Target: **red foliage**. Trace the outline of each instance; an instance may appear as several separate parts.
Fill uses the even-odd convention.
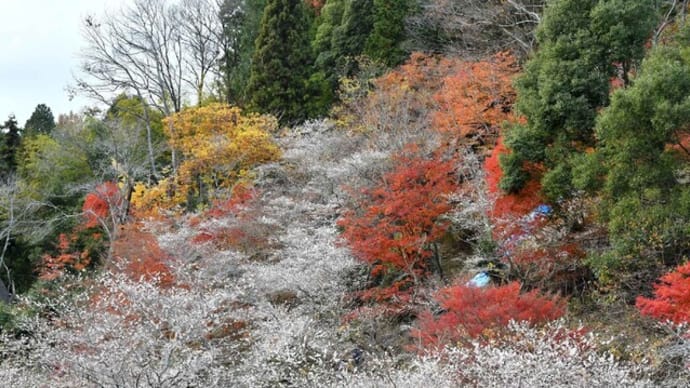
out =
[[[433,124],[439,131],[452,134],[459,137],[484,136],[498,133],[499,126],[504,122],[512,119],[511,111],[515,98],[515,92],[512,86],[511,78],[519,70],[514,58],[506,53],[499,53],[489,60],[463,63],[457,72],[443,79],[443,87],[434,97],[440,107],[433,117]]]
[[[113,257],[116,263],[120,264],[123,271],[134,281],[151,281],[156,280],[161,287],[168,287],[173,285],[175,280],[169,266],[172,259],[166,252],[161,249],[154,235],[150,233],[143,231],[135,224],[131,224],[124,227],[117,240],[112,243]]]
[[[441,290],[435,298],[444,312],[440,316],[436,317],[429,312],[422,313],[419,319],[418,328],[412,331],[412,335],[421,341],[424,348],[430,348],[438,349],[447,344],[457,344],[472,338],[494,336],[512,320],[529,322],[531,324],[541,324],[561,317],[565,312],[565,300],[556,296],[549,296],[541,294],[537,289],[526,293],[520,293],[521,286],[517,281],[503,286],[497,287],[479,288],[463,285],[452,286]]]
[[[52,280],[61,276],[66,269],[71,269],[76,271],[80,271],[86,268],[91,263],[92,259],[89,250],[85,250],[81,251],[74,246],[78,241],[79,236],[76,234],[67,235],[63,233],[59,235],[58,242],[55,247],[57,251],[55,255],[45,254],[42,258],[42,262],[39,271],[39,278],[43,280]],[[93,239],[100,239],[101,236],[93,235]]]
[[[100,227],[102,221],[108,217],[112,208],[121,206],[123,198],[116,183],[112,182],[106,182],[96,187],[93,192],[86,195],[82,208],[83,215],[83,222],[75,227],[70,234],[60,234],[53,254],[45,254],[38,270],[40,278],[44,280],[52,280],[62,275],[65,270],[81,271],[90,265],[94,260],[94,253],[103,249],[104,240],[102,233],[94,233],[92,229]]]
[[[257,198],[257,192],[250,184],[244,183],[239,183],[233,187],[230,197],[224,201],[215,201],[212,207],[205,214],[205,218],[215,218],[217,219],[222,218],[231,214],[236,215],[240,214],[242,208],[248,206],[251,202]]]
[[[502,177],[502,172],[499,159],[501,154],[507,153],[507,149],[503,143],[500,137],[490,156],[485,160],[484,167],[486,175],[486,181],[489,193],[496,197],[493,208],[489,215],[494,225],[494,239],[501,240],[508,238],[513,235],[523,233],[522,227],[518,221],[521,218],[527,215],[539,205],[543,202],[540,195],[541,185],[537,179],[531,179],[520,192],[516,193],[508,194],[503,193],[499,187],[499,183]]]
[[[194,244],[203,244],[214,240],[216,237],[214,234],[208,231],[203,230],[200,232],[192,238],[191,243]]]
[[[240,222],[235,222],[228,226],[213,225],[200,227],[200,231],[190,240],[194,244],[212,243],[219,249],[233,248],[246,252],[259,250],[269,245],[269,237],[272,227],[260,222],[258,214],[257,192],[250,184],[238,184],[233,189],[232,195],[228,200],[215,202],[212,208],[204,213],[203,219],[212,219],[233,218]],[[190,227],[198,227],[202,224],[201,219],[194,218],[190,220]]]
[[[642,314],[650,316],[660,320],[669,320],[677,324],[690,322],[690,262],[676,268],[673,272],[668,273],[662,276],[659,283],[655,285],[654,298],[637,297],[636,305]]]
[[[86,195],[82,209],[85,218],[83,226],[86,228],[91,228],[100,226],[100,221],[108,217],[112,207],[121,206],[123,200],[122,195],[117,184],[113,182],[106,182],[96,187],[95,191]]]
[[[363,190],[358,204],[359,208],[346,211],[337,224],[343,229],[343,237],[355,255],[361,260],[368,263],[394,267],[412,275],[424,269],[426,260],[432,255],[428,245],[445,235],[448,225],[439,218],[452,208],[445,197],[459,188],[455,173],[455,163],[451,160],[443,160],[439,157],[431,159],[402,155],[397,158],[397,167],[383,177],[384,183],[377,187]]]
[[[305,4],[310,7],[314,9],[318,16],[325,3],[325,0],[305,0]]]

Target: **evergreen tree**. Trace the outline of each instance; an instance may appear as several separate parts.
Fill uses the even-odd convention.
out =
[[[362,54],[365,49],[365,45],[372,32],[374,24],[373,12],[374,10],[374,4],[373,0],[353,0],[348,2],[343,14],[341,25],[334,29],[332,39],[332,47],[334,55],[337,59],[335,65],[341,75],[351,76],[357,69],[356,64],[355,57]]]
[[[365,53],[371,58],[392,67],[402,63],[406,58],[408,53],[400,47],[405,38],[405,21],[411,12],[412,8],[411,0],[373,0],[374,12],[373,30],[366,42],[366,46]]]
[[[320,80],[327,91],[319,93],[323,95],[330,94],[331,101],[323,101],[326,106],[330,104],[339,85],[339,81],[342,77],[351,76],[358,70],[358,64],[357,57],[361,55],[364,49],[364,45],[373,27],[373,0],[329,0],[322,9],[312,46],[316,55],[315,65],[317,72],[312,78],[312,84],[317,84]]]
[[[313,99],[308,93],[309,87],[308,82],[312,68],[312,63],[309,34],[310,30],[309,18],[303,0],[269,0],[265,8],[252,62],[248,88],[248,95],[252,109],[276,115],[284,124],[297,122],[308,117]]]
[[[56,126],[55,120],[51,110],[46,104],[39,104],[25,124],[23,134],[26,136],[33,136],[39,134],[44,134],[49,135]]]
[[[629,88],[617,90],[612,96],[611,104],[597,120],[596,135],[600,142],[596,152],[587,156],[575,170],[576,182],[579,188],[601,194],[602,201],[599,213],[602,220],[608,224],[612,252],[594,263],[597,273],[646,270],[661,265],[676,265],[690,254],[690,189],[688,175],[690,168],[690,133],[686,124],[690,121],[690,29],[686,28],[674,42],[666,46],[655,48],[643,63],[639,73]],[[649,275],[653,279],[658,268]]]
[[[314,39],[312,43],[312,47],[316,55],[315,64],[318,69],[328,74],[328,78],[336,78],[335,63],[339,56],[333,45],[333,39],[335,30],[340,27],[347,4],[344,0],[328,0],[322,9],[321,14],[317,20],[317,27]]]
[[[0,144],[0,176],[6,178],[13,174],[17,169],[17,153],[21,143],[21,134],[14,115],[10,115],[8,119],[1,128],[3,132],[2,144]]]
[[[528,123],[510,128],[504,141],[511,151],[501,159],[504,176],[500,187],[509,192],[519,191],[530,177],[530,166],[539,165],[545,172],[541,178],[544,194],[553,201],[572,194],[572,169],[583,152],[596,144],[593,129],[597,111],[608,103],[610,80],[619,70],[614,64],[621,64],[625,73],[641,59],[644,43],[649,36],[656,20],[653,9],[647,0],[557,0],[549,3],[537,32],[539,50],[531,61],[527,63],[524,74],[516,83],[518,112],[526,117]]]
[[[314,51],[317,55],[315,63],[321,69],[332,66],[336,58],[333,48],[332,42],[334,30],[340,26],[346,6],[345,0],[329,0],[324,4],[317,22],[317,28],[312,45]]]
[[[223,28],[223,55],[220,61],[221,83],[222,93],[226,102],[233,105],[244,105],[247,101],[247,86],[250,74],[251,64],[254,53],[256,39],[260,29],[263,12],[266,4],[266,0],[224,0],[221,5],[220,16]]]

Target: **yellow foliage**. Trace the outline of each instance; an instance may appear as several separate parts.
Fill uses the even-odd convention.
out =
[[[179,153],[180,161],[174,181],[164,180],[153,188],[137,190],[132,202],[141,208],[159,207],[168,209],[185,202],[189,195],[203,196],[207,199],[213,199],[221,192],[229,190],[239,179],[247,176],[249,170],[259,164],[277,160],[281,155],[280,149],[274,142],[270,134],[278,128],[277,120],[273,116],[253,114],[243,114],[240,108],[218,103],[214,103],[206,106],[187,109],[162,120],[170,145]]]
[[[166,178],[158,182],[158,184],[152,187],[147,187],[143,182],[137,182],[134,186],[131,199],[131,206],[139,217],[145,217],[158,216],[158,210],[180,210],[182,205],[185,201],[185,195],[178,190],[174,190],[174,185],[171,180]]]

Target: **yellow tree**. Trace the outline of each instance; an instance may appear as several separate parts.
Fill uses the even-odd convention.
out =
[[[253,114],[245,114],[237,107],[217,103],[201,107],[189,108],[164,119],[164,125],[170,144],[180,155],[181,159],[177,174],[172,180],[164,180],[147,193],[138,191],[135,201],[144,206],[149,205],[164,206],[186,201],[188,209],[199,201],[204,202],[214,199],[227,192],[239,180],[246,177],[255,165],[276,160],[280,157],[280,150],[271,137],[271,132],[277,128],[277,120],[272,116]]]

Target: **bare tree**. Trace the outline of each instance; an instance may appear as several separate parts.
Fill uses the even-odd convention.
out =
[[[685,23],[689,0],[656,0],[655,5],[657,10],[662,16],[661,20],[654,32],[652,39],[653,44],[658,44],[663,34],[667,27],[675,22]]]
[[[209,0],[192,1],[184,0],[180,4],[165,0],[134,0],[132,4],[113,14],[105,14],[103,18],[86,17],[82,31],[87,45],[81,50],[82,64],[82,75],[77,77],[75,92],[81,92],[109,106],[116,95],[123,93],[134,95],[146,103],[141,117],[147,132],[150,175],[154,178],[158,176],[151,126],[151,109],[155,109],[167,116],[180,111],[186,99],[192,91],[199,102],[202,98],[210,75],[219,55],[218,37],[223,34],[217,4]],[[176,156],[173,149],[173,169],[176,164]]]
[[[0,182],[0,271],[4,272],[5,277],[8,281],[7,288],[11,294],[15,294],[14,276],[12,270],[6,261],[12,241],[21,235],[30,238],[37,235],[42,234],[45,228],[40,227],[51,223],[53,220],[43,220],[37,219],[36,214],[39,209],[47,205],[21,195],[22,188],[13,174]]]
[[[197,103],[202,103],[209,76],[213,74],[213,70],[217,65],[221,53],[222,41],[224,37],[220,16],[219,5],[213,0],[182,0],[176,13],[185,51],[184,61],[185,71],[184,81],[195,91]]]
[[[120,183],[120,195],[113,197],[105,196],[101,198],[108,204],[109,212],[105,220],[99,220],[111,241],[116,238],[119,227],[127,221],[130,213],[130,205],[135,183],[146,176],[145,161],[146,156],[143,129],[137,122],[129,122],[125,120],[109,119],[104,122],[106,129],[103,135],[96,140],[92,146],[97,153],[103,157],[96,173],[100,178],[98,183],[106,181],[115,181]]]
[[[408,19],[408,29],[412,37],[412,44],[424,51],[429,48],[433,51],[457,53],[473,56],[481,56],[503,50],[511,49],[515,54],[524,56],[531,51],[535,43],[535,31],[546,1],[541,0],[421,0],[419,13]]]

